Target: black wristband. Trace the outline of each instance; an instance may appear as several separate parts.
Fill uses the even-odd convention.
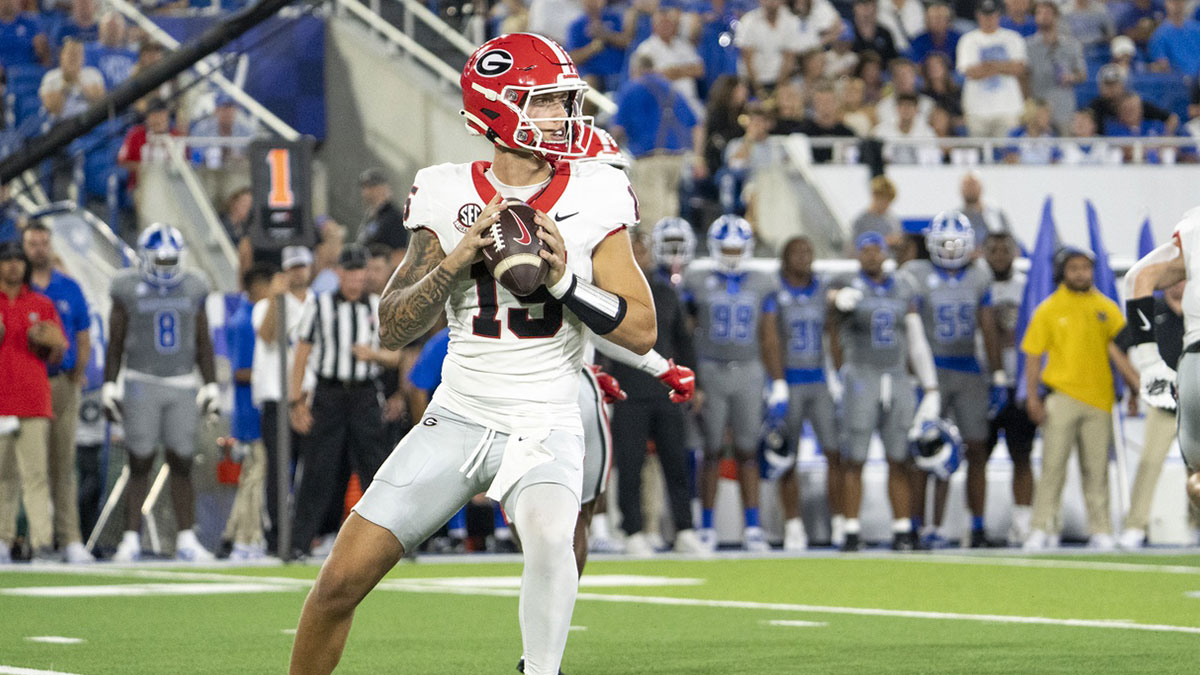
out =
[[[623,297],[598,288],[581,280],[575,275],[569,288],[559,301],[569,309],[590,329],[598,335],[605,335],[616,329],[626,315],[627,305]]]
[[[1155,301],[1152,295],[1126,301],[1126,319],[1132,344],[1136,345],[1155,341],[1153,316],[1155,311]]]

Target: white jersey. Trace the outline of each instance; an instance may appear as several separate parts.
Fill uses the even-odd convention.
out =
[[[528,429],[563,429],[582,434],[578,401],[579,374],[589,330],[542,288],[522,301],[496,282],[480,261],[454,283],[446,307],[450,336],[448,353],[433,402],[482,425],[508,433]],[[624,172],[600,163],[559,163],[550,181],[534,190],[504,186],[493,178],[488,161],[469,164],[441,164],[418,171],[405,211],[404,226],[410,230],[427,229],[436,235],[444,252],[450,253],[497,190],[504,196],[521,198],[555,219],[566,244],[568,266],[582,280],[592,280],[592,250],[608,236],[638,222],[636,197]]]
[[[1188,282],[1185,287],[1182,302],[1185,329],[1184,340],[1185,348],[1200,340],[1200,281],[1200,256],[1196,256],[1200,243],[1200,208],[1195,208],[1186,213],[1181,221],[1177,224],[1173,233],[1173,237],[1179,247],[1185,263]]]

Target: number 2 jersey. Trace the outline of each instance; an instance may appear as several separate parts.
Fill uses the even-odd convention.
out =
[[[520,299],[498,284],[480,261],[454,281],[446,306],[450,340],[440,385],[431,401],[481,424],[507,433],[532,428],[566,429],[582,434],[578,403],[579,372],[589,331],[576,316],[542,289]],[[444,253],[450,253],[498,190],[503,197],[520,199],[554,218],[566,245],[568,266],[580,279],[592,281],[592,251],[607,237],[638,223],[637,202],[625,173],[601,163],[558,163],[549,182],[536,186],[515,188],[500,184],[492,175],[488,161],[469,164],[442,164],[419,170],[405,207],[404,224],[408,230],[426,229],[435,235]]]
[[[990,289],[995,277],[981,260],[957,270],[949,270],[938,267],[928,260],[913,260],[904,264],[897,275],[905,276],[917,295],[917,305],[937,368],[962,372],[981,373],[977,357],[978,307],[990,305]]]
[[[905,316],[914,306],[915,292],[905,275],[889,275],[879,284],[860,273],[839,281],[835,287],[854,287],[862,291],[863,297],[854,310],[841,316],[838,326],[840,343],[844,351],[844,360],[847,365],[870,368],[881,371],[905,371],[908,356]]]
[[[193,375],[196,360],[196,334],[198,313],[203,311],[208,291],[207,284],[196,274],[185,270],[180,273],[174,284],[165,286],[147,282],[135,268],[120,271],[112,281],[110,294],[114,302],[119,302],[126,310],[128,322],[124,347],[124,367],[129,371],[158,378],[180,378]]]

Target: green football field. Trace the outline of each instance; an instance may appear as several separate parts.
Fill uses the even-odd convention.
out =
[[[1200,673],[1200,556],[1183,554],[1131,556],[879,555],[780,557],[757,558],[621,560],[597,558],[590,562],[577,601],[563,669],[569,675],[636,673]],[[69,673],[82,674],[285,673],[294,628],[305,593],[317,571],[315,566],[197,567],[156,564],[125,568],[11,567],[0,573],[0,674]],[[514,559],[480,555],[470,561],[427,558],[399,565],[360,607],[339,673],[513,673],[520,651],[516,593],[520,566]]]

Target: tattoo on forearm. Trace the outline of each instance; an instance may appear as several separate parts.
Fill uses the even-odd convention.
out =
[[[446,257],[434,235],[419,229],[414,234],[404,259],[385,289],[379,304],[380,342],[384,349],[398,349],[404,347],[429,329],[446,302],[456,276],[440,264]]]

